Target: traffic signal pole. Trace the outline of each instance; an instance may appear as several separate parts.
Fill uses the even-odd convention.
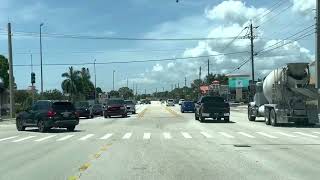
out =
[[[9,82],[10,96],[9,94],[10,100],[10,117],[13,118],[15,117],[15,110],[14,103],[15,105],[14,96],[14,84],[13,69],[13,65],[12,48],[12,38],[11,27],[11,23],[8,23],[8,50],[9,68]]]

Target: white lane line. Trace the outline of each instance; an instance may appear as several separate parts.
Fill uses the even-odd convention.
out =
[[[124,139],[129,139],[132,135],[132,133],[127,133],[121,138]]]
[[[37,136],[27,136],[27,137],[19,139],[12,141],[13,142],[19,142],[29,139],[36,137]]]
[[[279,138],[265,133],[263,132],[256,132],[259,134],[266,137],[274,139]]]
[[[314,132],[312,133],[319,134],[320,134],[320,132]]]
[[[185,137],[183,138],[191,139],[192,138],[190,134],[186,132],[181,132],[181,134]]]
[[[280,134],[287,137],[297,137],[297,136],[285,133],[281,132],[277,132],[275,133]]]
[[[305,136],[314,138],[318,138],[318,136],[313,135],[305,133],[299,132],[295,132],[293,133]]]
[[[150,139],[151,135],[151,133],[144,133],[143,138],[144,139]]]
[[[56,136],[57,135],[50,135],[46,137],[45,137],[35,140],[36,142],[40,142],[48,139]]]
[[[109,133],[107,135],[106,133],[103,137],[99,138],[103,140],[110,138],[113,134]]]
[[[58,141],[63,141],[69,139],[75,135],[67,135],[59,139],[56,140]]]
[[[95,135],[93,134],[86,134],[88,135],[84,136],[78,140],[82,140],[82,141],[86,140],[91,137]]]
[[[0,139],[0,143],[2,141],[13,139],[19,136],[12,136],[10,137]]]
[[[164,133],[163,134],[164,138],[167,139],[171,139],[172,137],[170,133],[166,132]]]
[[[205,132],[200,132],[201,134],[207,138],[211,138],[213,137],[209,134]]]
[[[243,132],[239,132],[237,133],[250,138],[254,138],[256,137],[249,134]]]
[[[218,133],[226,137],[230,138],[234,138],[235,137],[224,132],[220,132]]]

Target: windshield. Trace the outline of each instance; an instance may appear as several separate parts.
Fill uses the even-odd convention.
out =
[[[108,100],[108,103],[106,104],[111,105],[121,105],[125,104],[124,101],[125,100],[117,99],[112,99]]]

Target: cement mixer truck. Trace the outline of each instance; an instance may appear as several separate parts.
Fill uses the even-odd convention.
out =
[[[318,93],[315,87],[310,85],[310,80],[309,63],[289,63],[284,67],[273,70],[270,74],[266,76],[264,80],[256,83],[256,91],[253,102],[248,103],[248,119],[251,121],[255,121],[257,117],[264,117],[266,124],[274,126],[285,123],[308,124],[316,124],[319,120],[318,115],[317,106],[311,102],[318,98]]]

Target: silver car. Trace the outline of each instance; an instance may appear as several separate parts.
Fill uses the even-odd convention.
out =
[[[127,112],[131,112],[132,114],[136,114],[136,111],[135,102],[131,100],[125,100],[126,108],[127,108]]]

